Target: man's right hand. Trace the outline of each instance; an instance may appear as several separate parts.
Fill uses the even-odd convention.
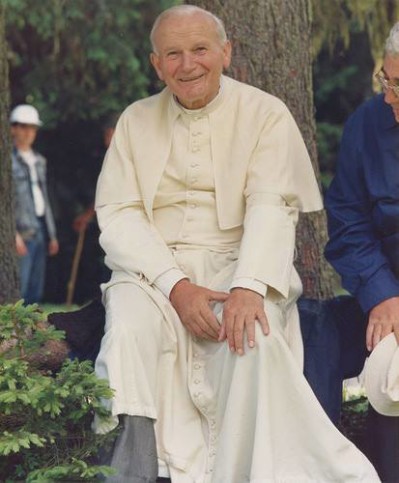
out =
[[[19,233],[16,233],[16,249],[18,256],[24,256],[28,253],[26,245],[24,242],[24,241]]]
[[[392,332],[394,332],[396,339],[399,345],[399,295],[385,300],[377,305],[370,311],[368,325],[366,333],[366,344],[369,351],[373,350],[380,340]]]
[[[220,329],[220,325],[211,307],[214,302],[223,302],[228,299],[229,294],[224,292],[218,292],[193,284],[188,279],[183,279],[176,283],[171,292],[169,298],[181,321],[188,331],[195,336],[204,339],[217,341],[219,336]]]

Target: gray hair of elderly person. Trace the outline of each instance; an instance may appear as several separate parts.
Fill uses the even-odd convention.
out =
[[[385,46],[384,54],[387,55],[395,57],[399,56],[399,22],[397,22],[392,28],[386,41]]]
[[[206,10],[196,6],[192,5],[178,5],[170,8],[160,13],[154,22],[150,35],[153,52],[157,54],[157,48],[155,40],[157,30],[161,23],[169,18],[173,16],[189,16],[200,13],[212,20],[215,24],[216,30],[220,39],[221,43],[225,43],[227,40],[227,35],[225,29],[224,24],[222,20],[212,13]]]

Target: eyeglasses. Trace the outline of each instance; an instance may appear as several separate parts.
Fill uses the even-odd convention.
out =
[[[391,82],[390,80],[386,78],[385,74],[382,69],[381,69],[375,76],[379,83],[383,91],[387,91],[388,89],[392,90],[394,94],[398,97],[399,97],[399,85],[395,83],[393,84],[389,83]]]

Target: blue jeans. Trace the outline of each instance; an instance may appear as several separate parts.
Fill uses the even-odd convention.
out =
[[[45,268],[46,260],[47,244],[45,227],[43,223],[41,223],[41,229],[30,239],[25,241],[28,253],[19,259],[20,273],[20,277],[21,295],[25,302],[25,304],[30,304],[40,302],[42,298],[44,287]]]

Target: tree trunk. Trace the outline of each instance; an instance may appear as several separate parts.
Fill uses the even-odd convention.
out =
[[[0,197],[1,201],[0,206],[0,304],[16,301],[19,297],[18,284],[18,273],[15,252],[15,230],[12,209],[12,185],[11,162],[10,154],[11,150],[8,119],[9,103],[8,68],[7,59],[7,49],[5,35],[5,8],[2,2],[0,2]]]
[[[317,159],[312,80],[310,0],[194,0],[187,2],[212,11],[224,21],[228,35],[233,45],[233,57],[229,75],[238,80],[253,85],[278,97],[285,102],[296,120],[306,143],[318,180],[320,176]],[[296,264],[304,286],[304,296],[311,298],[324,299],[332,296],[333,271],[323,258],[323,249],[327,239],[326,220],[324,212],[301,215],[297,237],[297,249],[298,253]]]

